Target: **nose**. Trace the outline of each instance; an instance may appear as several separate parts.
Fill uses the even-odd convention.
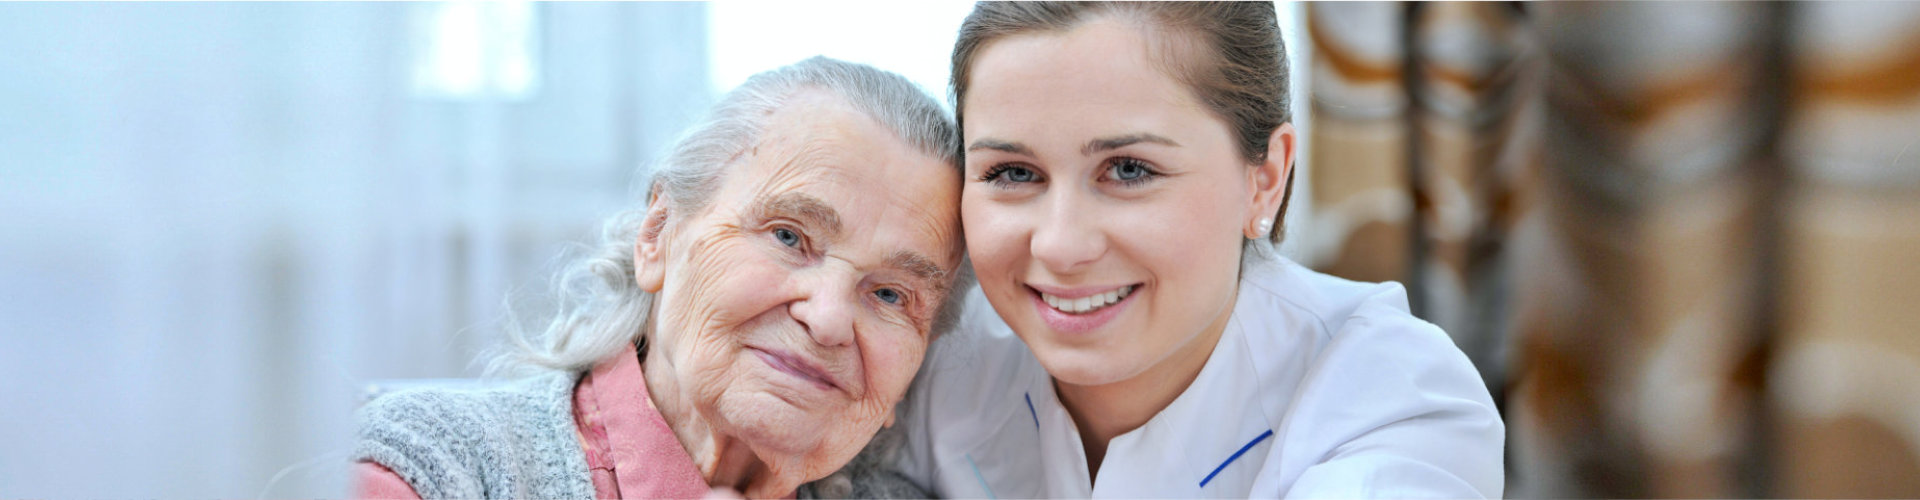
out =
[[[854,339],[854,319],[860,305],[855,293],[855,283],[848,273],[822,269],[817,269],[796,283],[800,288],[798,298],[788,304],[790,315],[804,327],[812,339],[821,346],[831,347],[851,345]]]
[[[1082,199],[1077,193],[1064,192],[1052,197],[1037,221],[1030,244],[1031,254],[1050,272],[1057,274],[1072,274],[1086,270],[1108,250],[1106,236],[1094,222],[1093,209],[1089,200]]]

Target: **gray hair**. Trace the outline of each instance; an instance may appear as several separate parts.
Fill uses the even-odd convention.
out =
[[[937,101],[902,76],[871,67],[818,56],[756,75],[721,98],[706,118],[684,134],[667,157],[650,172],[640,172],[646,192],[639,206],[622,211],[604,223],[600,244],[592,253],[572,263],[555,278],[558,311],[537,339],[509,324],[509,351],[493,359],[489,372],[511,372],[528,366],[573,371],[583,370],[637,342],[646,331],[654,297],[636,284],[633,249],[654,199],[671,199],[673,213],[694,213],[705,208],[731,162],[763,139],[768,118],[804,89],[830,90],[911,146],[958,169],[959,138],[953,121]],[[953,288],[932,325],[935,336],[951,330],[972,276],[964,261],[953,275]]]

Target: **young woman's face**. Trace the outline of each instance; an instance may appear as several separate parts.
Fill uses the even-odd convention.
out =
[[[961,206],[965,237],[981,286],[990,302],[1057,380],[1074,385],[1101,385],[1128,380],[1179,354],[1211,349],[1211,343],[1195,341],[1218,333],[1232,309],[1245,226],[1256,214],[1253,170],[1238,153],[1230,127],[1152,59],[1161,42],[1149,39],[1137,24],[1098,19],[1064,32],[1012,36],[989,43],[975,59],[964,111],[967,176]]]

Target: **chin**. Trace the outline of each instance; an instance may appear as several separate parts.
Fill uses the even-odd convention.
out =
[[[1054,346],[1042,352],[1036,349],[1036,356],[1048,373],[1057,381],[1075,386],[1100,386],[1124,381],[1138,375],[1142,370],[1137,363],[1114,362],[1116,358],[1124,358],[1123,353],[1111,353],[1088,347],[1072,348]]]

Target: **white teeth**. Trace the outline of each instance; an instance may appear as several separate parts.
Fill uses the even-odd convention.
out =
[[[1069,299],[1041,293],[1041,298],[1050,306],[1058,310],[1072,314],[1084,313],[1099,309],[1117,302],[1131,293],[1134,287],[1130,285],[1102,293],[1076,299]]]

